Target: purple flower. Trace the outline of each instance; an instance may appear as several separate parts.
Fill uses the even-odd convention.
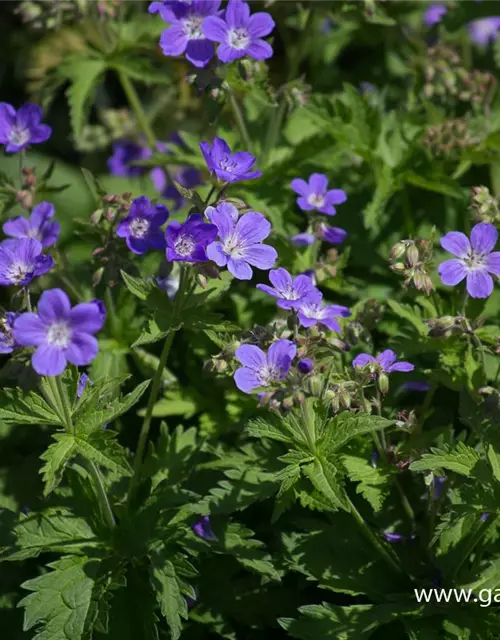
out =
[[[50,270],[54,263],[52,256],[41,255],[43,247],[39,241],[32,238],[21,238],[19,239],[5,240],[0,245],[0,285],[8,286],[12,285],[23,286],[27,285],[35,277],[44,274]]]
[[[4,317],[0,321],[0,354],[7,354],[12,352],[15,348],[19,346],[16,342],[13,335],[13,326],[15,321],[19,314],[12,312],[7,312]]]
[[[164,170],[160,167],[155,167],[151,172],[151,179],[156,190],[160,193],[162,198],[174,201],[174,210],[178,209],[183,205],[185,201],[183,196],[177,189],[174,184],[168,184],[168,179]],[[173,179],[186,189],[192,189],[201,183],[201,175],[198,170],[190,167],[183,167],[174,175]]]
[[[213,214],[217,212],[221,212],[224,214],[228,214],[232,219],[236,223],[239,217],[239,212],[237,208],[232,204],[228,202],[224,201],[215,206],[208,206],[205,210],[205,215],[211,223],[213,220]]]
[[[430,388],[431,385],[427,382],[423,381],[419,381],[413,380],[415,381],[409,381],[403,384],[399,387],[399,391],[403,392],[407,391],[422,392],[427,392]]]
[[[391,350],[385,350],[375,357],[369,354],[364,353],[360,354],[353,359],[352,366],[355,368],[361,368],[370,365],[374,365],[373,370],[379,369],[382,372],[387,374],[394,372],[410,372],[414,370],[414,365],[405,361],[401,361],[397,362],[397,355]]]
[[[442,4],[430,4],[426,9],[423,16],[423,21],[425,25],[431,26],[439,23],[447,12],[447,7]]]
[[[386,541],[391,543],[398,542],[402,542],[408,539],[410,540],[414,540],[415,538],[415,534],[411,534],[409,537],[399,534],[391,532],[385,532],[382,534]]]
[[[435,476],[433,482],[434,486],[433,488],[434,490],[433,494],[434,500],[438,500],[442,493],[445,487],[446,486],[444,486],[447,480],[447,476]]]
[[[6,151],[10,153],[21,151],[31,144],[36,144],[45,142],[51,136],[52,130],[50,126],[41,124],[42,110],[38,105],[27,103],[22,106],[16,111],[10,104],[0,102],[0,144],[6,145]]]
[[[306,247],[312,245],[316,240],[316,236],[311,233],[304,232],[293,236],[290,238],[291,242],[297,246]]]
[[[298,318],[301,326],[307,328],[320,324],[325,325],[329,330],[340,332],[340,326],[336,318],[339,317],[349,317],[351,314],[347,307],[339,305],[328,305],[324,306],[322,303],[322,294],[319,290],[314,290],[302,301],[298,307]]]
[[[205,223],[203,217],[199,214],[193,214],[182,224],[176,221],[171,222],[166,229],[166,242],[167,244],[166,255],[168,261],[199,262],[203,262],[207,260],[207,246],[214,240],[217,235],[217,227],[212,224]]]
[[[298,275],[293,279],[289,272],[283,268],[278,268],[269,272],[269,279],[275,288],[262,284],[258,284],[256,288],[278,299],[276,304],[283,309],[294,309],[299,307],[304,298],[312,292],[316,290],[311,279],[304,275]]]
[[[377,91],[377,87],[373,84],[367,81],[362,81],[359,85],[359,91],[362,95],[369,94],[373,93]]]
[[[180,282],[179,276],[177,276],[171,273],[167,276],[163,278],[158,277],[155,279],[156,283],[161,290],[164,291],[171,300],[174,299],[177,292],[179,290]]]
[[[261,244],[263,240],[268,237],[271,231],[271,226],[261,213],[253,212],[245,213],[236,223],[228,210],[214,210],[211,216],[212,221],[216,226],[218,230],[219,241],[214,242],[208,246],[207,257],[221,267],[227,265],[229,271],[236,278],[242,280],[250,280],[253,274],[251,265],[263,270],[267,270],[273,267],[277,258],[277,252],[273,247]]]
[[[160,227],[165,223],[168,218],[169,214],[167,207],[160,204],[152,205],[150,199],[144,196],[141,196],[132,202],[128,216],[119,223],[116,230],[116,234],[122,238],[126,238],[126,242],[129,249],[136,254],[143,254],[149,249],[163,249],[165,246],[165,237]]]
[[[147,167],[135,166],[132,163],[149,158],[153,154],[150,149],[136,142],[128,140],[120,140],[113,144],[113,154],[108,160],[108,168],[111,174],[116,176],[133,177],[138,177],[145,174],[148,170]]]
[[[257,159],[248,152],[238,152],[232,153],[230,148],[226,142],[221,138],[215,137],[212,146],[207,142],[200,142],[200,148],[211,173],[215,173],[219,180],[230,183],[245,180],[249,180],[259,178],[263,173],[258,170],[250,171]]]
[[[33,238],[39,241],[43,247],[48,247],[54,244],[57,240],[60,230],[60,223],[51,220],[55,214],[55,210],[53,204],[47,202],[43,202],[34,207],[29,219],[21,216],[15,217],[7,221],[3,226],[3,230],[6,235],[16,238]]]
[[[458,257],[446,261],[440,264],[438,271],[443,284],[451,286],[459,284],[462,280],[466,279],[466,288],[469,295],[474,298],[486,298],[493,292],[493,278],[488,274],[500,275],[500,252],[492,252],[497,242],[498,232],[493,225],[486,223],[479,223],[472,228],[470,242],[465,234],[458,232],[450,232],[441,238],[440,243],[445,250]]]
[[[234,377],[236,385],[242,392],[249,393],[256,388],[269,386],[271,383],[285,379],[289,371],[297,350],[296,345],[289,340],[279,339],[270,346],[267,354],[261,349],[254,345],[242,345],[235,350],[235,358],[244,366],[236,370]]]
[[[168,7],[164,6],[163,10],[158,7],[161,16],[171,24],[162,34],[160,40],[160,46],[165,56],[179,56],[185,53],[187,59],[196,67],[205,67],[213,56],[214,48],[212,43],[204,33],[203,26],[209,16],[214,16],[218,13],[221,2],[220,0],[194,0],[190,3],[184,2],[172,2]]]
[[[63,372],[68,362],[77,366],[89,364],[98,354],[98,342],[93,335],[101,329],[104,321],[102,311],[95,302],[81,303],[72,308],[68,297],[65,292],[59,289],[52,289],[42,293],[38,305],[37,313],[23,313],[14,322],[14,338],[20,345],[37,348],[32,358],[32,366],[39,375],[56,376]]]
[[[273,53],[272,47],[262,39],[273,31],[275,24],[270,15],[264,12],[255,13],[251,17],[249,5],[241,0],[230,0],[227,6],[224,19],[218,16],[208,17],[203,24],[203,33],[210,40],[220,43],[217,49],[217,56],[223,62],[232,62],[247,55],[257,60],[264,60],[272,57]]]
[[[192,527],[193,530],[196,535],[206,541],[217,541],[218,539],[212,530],[210,523],[210,516],[201,516],[195,523]]]
[[[497,38],[498,31],[500,28],[500,17],[488,17],[473,21],[467,25],[472,40],[478,45],[485,46]]]
[[[319,227],[322,239],[327,242],[336,245],[342,244],[348,235],[346,231],[340,228],[336,227],[331,227],[326,225],[322,223]]]
[[[335,215],[336,211],[333,205],[342,204],[347,200],[347,196],[343,190],[337,189],[328,190],[328,182],[327,177],[323,174],[314,173],[310,177],[308,183],[299,178],[295,179],[291,182],[291,189],[301,196],[297,200],[297,204],[302,210],[307,211],[315,210],[328,215]]]
[[[378,449],[373,449],[372,454],[370,459],[372,467],[375,468],[379,467],[378,466],[378,462],[380,457],[380,455],[377,450]]]
[[[490,514],[487,511],[480,516],[480,521],[486,521],[488,518]]]
[[[297,367],[300,372],[301,373],[305,375],[311,372],[313,368],[313,363],[311,359],[309,358],[301,358],[297,364]]]

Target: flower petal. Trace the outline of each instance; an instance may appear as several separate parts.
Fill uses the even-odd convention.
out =
[[[278,367],[282,372],[284,374],[288,373],[292,361],[295,357],[297,352],[297,347],[291,340],[281,339],[275,342],[268,348],[267,361],[269,365]]]
[[[478,269],[468,273],[466,282],[467,290],[470,296],[474,298],[486,298],[490,296],[493,290],[493,279],[488,273],[486,269]]]
[[[304,180],[299,178],[295,178],[297,179],[292,180],[291,185],[290,185],[293,191],[302,196],[306,197],[310,194],[311,190],[308,183]]]
[[[265,386],[253,370],[243,367],[236,370],[234,377],[235,383],[238,389],[239,389],[245,393],[250,393],[253,389]]]
[[[190,40],[186,48],[186,58],[196,67],[201,68],[206,66],[214,55],[214,44],[208,39],[202,38],[204,39]]]
[[[251,265],[263,270],[267,270],[273,267],[278,257],[277,251],[272,246],[261,244],[256,244],[247,247],[246,246],[242,257]]]
[[[45,342],[47,329],[43,322],[37,314],[29,312],[22,314],[15,320],[13,330],[13,335],[16,342],[23,346],[37,346]]]
[[[336,205],[341,204],[347,201],[347,195],[343,190],[339,189],[333,189],[328,191],[325,195],[325,202],[328,204],[332,204]]]
[[[238,347],[235,351],[235,357],[241,364],[257,371],[266,366],[267,362],[266,355],[262,349],[254,345],[245,344]]]
[[[393,350],[387,349],[380,353],[376,358],[376,360],[385,371],[397,360],[397,355]]]
[[[179,24],[174,24],[162,32],[159,43],[164,55],[169,56],[177,56],[181,55],[185,52],[188,42],[188,40],[181,25]]]
[[[268,237],[271,232],[271,224],[262,214],[255,212],[250,212],[243,215],[236,224],[234,237],[237,238],[239,244],[246,245],[246,246],[258,243]]]
[[[217,208],[212,214],[211,222],[217,227],[219,236],[223,242],[225,240],[232,235],[235,228],[235,224],[233,218],[229,212],[224,209]]]
[[[229,0],[226,10],[225,17],[227,24],[231,27],[241,27],[246,26],[249,21],[250,13],[249,5],[241,0]]]
[[[229,63],[241,58],[245,56],[246,52],[245,50],[240,50],[232,47],[225,43],[221,43],[217,48],[217,56],[222,62]],[[233,177],[233,181],[237,178]]]
[[[443,248],[450,253],[460,258],[466,257],[471,252],[471,246],[469,240],[466,235],[461,232],[449,232],[440,239],[440,243]]]
[[[492,224],[484,223],[479,223],[472,228],[471,235],[471,242],[472,248],[475,253],[483,253],[481,254],[489,253],[493,250],[497,242],[498,236],[498,232]]]
[[[69,319],[71,308],[70,301],[66,293],[62,289],[55,288],[42,293],[38,303],[38,313],[40,317],[45,324],[49,324],[55,322]]]
[[[370,363],[374,363],[375,362],[375,358],[371,355],[364,353],[362,353],[355,357],[352,362],[352,366],[355,367],[363,367]]]
[[[79,366],[87,365],[97,356],[99,349],[97,340],[94,336],[84,333],[74,332],[71,339],[71,343],[65,351],[65,355],[68,361],[72,364]]]
[[[412,364],[408,362],[404,361],[398,361],[400,362],[396,362],[390,366],[386,371],[390,373],[395,372],[410,372],[414,370],[415,366]]]
[[[92,302],[87,303],[81,303],[72,308],[70,312],[70,321],[72,329],[77,332],[92,333],[96,333],[101,330],[105,320],[105,315],[96,303]]]
[[[256,38],[260,38],[269,35],[273,30],[275,26],[275,23],[269,13],[263,12],[258,12],[250,16],[247,27],[250,35]]]
[[[315,209],[315,206],[309,203],[306,197],[300,196],[302,197],[297,198],[297,203],[300,208],[304,211],[310,211]]]
[[[443,284],[450,286],[454,286],[462,281],[467,276],[467,270],[463,261],[459,259],[451,259],[446,261],[445,261],[439,265],[438,270],[439,275]]]
[[[328,179],[324,174],[314,173],[309,177],[309,185],[312,192],[316,194],[325,194],[327,190],[328,184]]]
[[[39,375],[54,376],[58,376],[65,370],[67,362],[66,358],[62,349],[53,345],[41,344],[37,349],[33,355],[32,360],[32,365],[34,369]]]
[[[207,248],[206,253],[209,260],[211,260],[221,267],[225,266],[228,262],[228,258],[224,251],[221,242],[212,242]]]
[[[22,216],[17,216],[6,221],[3,226],[3,232],[7,235],[16,238],[29,237],[31,230],[31,226],[30,221],[26,218]]]
[[[257,60],[265,60],[271,58],[273,55],[273,50],[271,45],[265,41],[260,39],[257,39],[250,43],[246,50],[246,54],[251,57]]]
[[[270,271],[269,274],[269,280],[278,291],[285,291],[292,286],[292,277],[286,269],[282,268],[278,268]]]
[[[486,263],[486,267],[489,272],[495,275],[500,276],[500,252],[492,252],[487,258]]]
[[[236,278],[240,280],[249,280],[253,277],[253,272],[247,261],[243,259],[239,259],[229,258],[227,265],[229,272]]]
[[[217,16],[208,16],[204,21],[202,27],[202,31],[206,38],[212,41],[219,42],[225,42],[228,29],[226,22]]]

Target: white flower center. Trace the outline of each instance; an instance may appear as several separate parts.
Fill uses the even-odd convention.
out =
[[[13,127],[8,134],[8,138],[10,143],[16,145],[22,145],[28,142],[30,138],[30,132],[28,128]]]
[[[143,218],[135,218],[130,224],[130,232],[134,238],[142,238],[146,235],[148,231],[150,226],[150,222]]]
[[[221,169],[229,172],[233,172],[237,167],[237,163],[229,156],[223,156],[219,162],[219,166]]]
[[[279,367],[275,365],[266,365],[261,370],[260,368],[258,378],[264,387],[274,380],[278,380],[281,376],[281,371]]]
[[[200,16],[191,16],[182,21],[184,33],[189,40],[199,39],[203,39],[204,35],[202,29],[203,18]]]
[[[484,270],[486,265],[486,260],[487,256],[483,254],[471,252],[463,261],[466,267],[469,271]]]
[[[239,259],[244,257],[244,248],[240,238],[235,234],[231,234],[223,243],[223,249],[226,254],[234,258]]]
[[[323,195],[319,194],[311,193],[307,198],[307,202],[312,206],[319,208],[323,207],[325,203],[325,199]]]
[[[0,335],[4,345],[9,346],[9,347],[14,345],[14,340],[13,335],[12,328],[7,319],[8,318],[3,318],[0,322]]]
[[[24,281],[33,268],[32,265],[28,265],[25,263],[17,262],[12,264],[11,264],[7,271],[7,278],[14,284],[18,284]]]
[[[247,48],[250,42],[250,36],[247,29],[239,27],[241,28],[233,29],[229,30],[227,35],[228,41],[228,45],[238,50],[243,50]]]
[[[184,235],[179,238],[175,243],[175,250],[177,254],[184,257],[191,256],[196,246],[196,243],[192,236]]]
[[[301,308],[301,313],[308,318],[317,319],[319,320],[323,318],[323,309],[319,305],[315,305],[311,304]]]
[[[72,333],[71,329],[66,322],[56,322],[51,325],[48,329],[46,337],[47,343],[54,346],[58,347],[67,348],[69,345]]]

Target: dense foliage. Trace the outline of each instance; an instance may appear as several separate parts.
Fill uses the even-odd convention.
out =
[[[386,638],[415,640],[500,638],[500,340],[500,251],[496,251],[500,218],[500,97],[495,76],[500,63],[500,2],[254,2],[210,0],[122,1],[57,1],[1,3],[0,156],[0,631],[8,640],[112,640],[297,638],[301,640]],[[418,602],[414,590],[443,587],[472,590],[474,602]]]

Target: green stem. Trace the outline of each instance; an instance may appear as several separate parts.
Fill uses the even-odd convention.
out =
[[[500,360],[499,362],[495,376],[493,383],[496,384],[498,381],[500,374]]]
[[[382,542],[371,530],[355,506],[349,498],[347,498],[350,506],[350,511],[364,536],[368,539],[379,555],[386,562],[399,574],[403,574],[404,573],[399,565],[396,561],[385,548]]]
[[[158,366],[154,376],[144,419],[139,436],[138,444],[134,460],[133,473],[130,483],[128,499],[129,504],[132,502],[140,480],[140,473],[145,449],[149,434],[153,414],[153,410],[161,387],[162,377],[177,329],[171,328],[165,340],[159,360]],[[181,267],[180,281],[179,288],[175,298],[172,323],[174,327],[182,303],[188,279],[188,274],[185,267]]]
[[[283,97],[278,107],[273,110],[265,140],[261,160],[262,167],[265,167],[267,163],[269,155],[272,150],[276,145],[278,140],[281,123],[285,114],[287,103],[285,97]]]
[[[84,464],[92,479],[94,487],[101,510],[102,513],[110,529],[112,529],[116,526],[116,522],[112,510],[105,488],[103,480],[98,468],[94,462],[84,459]]]
[[[207,206],[210,204],[210,200],[214,193],[216,189],[216,187],[214,184],[211,188],[205,201],[205,206]]]
[[[486,520],[481,522],[476,526],[475,531],[471,535],[469,542],[461,559],[457,562],[451,575],[451,580],[453,581],[468,558],[489,529],[497,519],[494,515],[490,515]]]
[[[301,406],[302,421],[304,429],[304,433],[311,453],[316,453],[316,435],[315,430],[314,423],[307,406],[307,403],[303,402],[300,406]]]
[[[118,76],[122,87],[129,103],[146,138],[148,143],[153,151],[156,147],[156,138],[134,87],[127,75],[120,71],[118,71]]]
[[[24,175],[23,170],[24,172],[25,155],[25,151],[23,148],[19,153],[19,170],[20,188],[22,189],[24,182]]]
[[[245,147],[248,151],[252,151],[252,141],[248,132],[243,114],[240,106],[232,90],[230,88],[229,92],[229,96],[231,105],[243,142]]]
[[[93,461],[83,458],[85,467],[86,467],[91,477],[101,511],[109,527],[114,528],[116,524],[112,510],[104,485],[101,473]],[[66,390],[63,384],[60,376],[56,377],[50,376],[48,379],[52,392],[64,419],[66,431],[75,437],[75,429],[73,424],[70,405]]]
[[[465,288],[464,292],[461,310],[461,312],[460,312],[462,316],[466,317],[466,310],[469,299],[469,295],[466,289]]]
[[[479,353],[481,361],[481,364],[484,376],[485,381],[487,381],[487,372],[486,365],[485,350],[483,345],[479,337],[472,331],[471,334],[471,338],[477,349]]]

